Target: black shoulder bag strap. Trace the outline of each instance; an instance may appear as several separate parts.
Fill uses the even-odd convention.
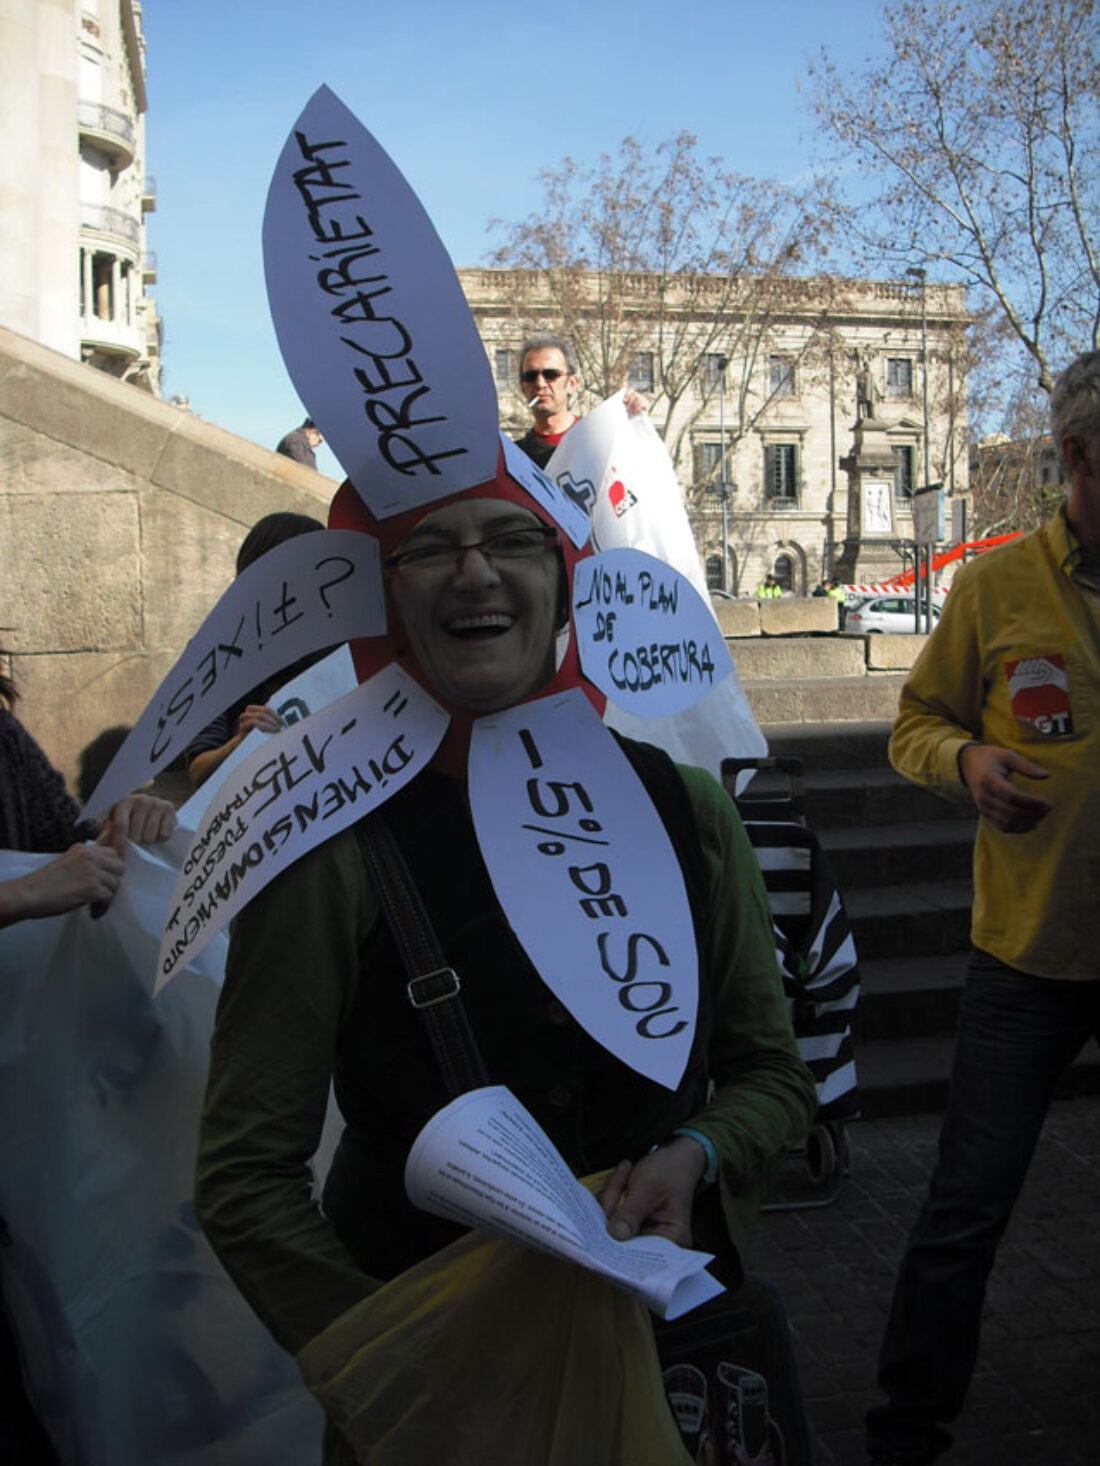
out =
[[[406,995],[422,1022],[451,1097],[490,1083],[461,995],[460,977],[447,963],[408,866],[390,829],[379,811],[359,821],[355,828],[366,868],[407,973]]]

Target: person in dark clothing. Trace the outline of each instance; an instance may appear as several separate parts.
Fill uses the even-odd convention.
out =
[[[63,778],[10,709],[18,696],[10,677],[0,675],[0,848],[58,855],[57,859],[21,878],[0,882],[0,928],[30,918],[63,914],[87,903],[106,907],[116,894],[123,872],[125,847],[128,839],[147,843],[166,839],[175,825],[174,811],[168,802],[150,795],[134,794],[116,803],[103,825],[79,820],[79,809],[65,788]]]
[[[388,650],[452,715],[437,759],[386,805],[387,817],[450,961],[461,971],[465,997],[489,1073],[514,1091],[578,1175],[609,1169],[600,1197],[613,1238],[652,1233],[688,1245],[697,1190],[713,1183],[716,1222],[736,1258],[757,1207],[765,1160],[799,1134],[812,1113],[813,1085],[798,1056],[781,990],[761,877],[732,804],[708,776],[639,743],[626,752],[639,773],[638,798],[651,798],[695,899],[700,954],[698,1039],[682,1079],[668,1087],[647,1080],[594,1038],[551,992],[514,937],[478,847],[465,772],[476,718],[541,699],[583,688],[575,637],[558,662],[558,635],[568,623],[572,567],[582,554],[501,467],[496,479],[431,506],[376,522],[347,484],[329,522],[370,532],[381,544],[392,627]],[[197,1169],[196,1214],[231,1276],[278,1340],[302,1359],[342,1354],[343,1328],[357,1326],[363,1301],[452,1242],[456,1229],[411,1205],[402,1180],[408,1146],[447,1098],[399,979],[400,965],[352,829],[308,852],[255,897],[235,922],[215,1033]],[[311,1153],[332,1076],[346,1127],[317,1209],[300,1153]],[[325,1466],[363,1461],[338,1414],[329,1418]],[[533,1325],[521,1347],[540,1349]],[[505,1459],[488,1446],[482,1460]]]
[[[276,448],[276,452],[315,469],[317,467],[315,450],[323,441],[323,436],[310,418],[306,418],[299,428],[292,430],[281,439]]]
[[[539,333],[524,342],[520,355],[520,388],[527,406],[534,416],[534,423],[525,435],[516,440],[517,444],[538,467],[544,468],[559,443],[578,418],[572,407],[573,399],[581,384],[573,349],[563,337]],[[628,389],[623,400],[629,414],[633,415],[647,410],[647,399],[632,389]]]

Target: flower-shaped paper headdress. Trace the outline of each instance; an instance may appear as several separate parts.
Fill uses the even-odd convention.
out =
[[[666,832],[631,764],[599,718],[604,693],[633,712],[676,713],[709,692],[731,669],[718,627],[687,579],[659,560],[627,548],[590,555],[588,517],[576,501],[498,433],[496,396],[487,359],[455,272],[423,208],[386,153],[328,89],[320,89],[295,123],[275,170],[264,221],[265,272],[279,343],[299,395],[349,475],[334,501],[329,531],[290,542],[257,562],[228,589],[147,708],[89,804],[96,809],[170,760],[203,725],[257,683],[311,651],[347,639],[354,649],[360,687],[268,740],[225,779],[188,842],[160,955],[160,982],[172,976],[255,892],[308,850],[382,804],[444,749],[450,770],[466,774],[478,842],[504,912],[540,975],[594,1037],[631,1066],[665,1086],[676,1087],[692,1048],[697,1008],[697,957],[683,878]],[[572,615],[568,642],[549,683],[515,708],[475,719],[441,704],[404,647],[388,612],[380,561],[430,508],[465,496],[513,499],[559,529]]]

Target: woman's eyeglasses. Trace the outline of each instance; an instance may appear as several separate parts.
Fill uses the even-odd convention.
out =
[[[533,385],[541,376],[547,383],[552,383],[568,373],[561,369],[549,368],[551,369],[529,369],[521,372],[521,382],[525,385]]]
[[[466,554],[476,549],[491,564],[497,561],[519,561],[536,558],[558,542],[557,530],[542,525],[502,531],[470,544],[462,544],[448,540],[431,541],[401,550],[386,558],[384,564],[387,569],[401,571],[440,571],[457,572]]]

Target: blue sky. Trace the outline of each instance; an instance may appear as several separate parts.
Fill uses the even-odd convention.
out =
[[[261,270],[260,225],[270,172],[297,114],[318,85],[328,83],[384,145],[418,193],[457,266],[484,263],[494,243],[488,220],[522,218],[539,204],[538,171],[569,155],[590,162],[630,133],[653,145],[685,128],[699,135],[701,149],[742,173],[796,180],[815,148],[813,119],[798,92],[810,61],[825,44],[840,61],[854,65],[877,48],[881,0],[773,0],[765,5],[738,0],[561,0],[526,5],[498,0],[408,0],[384,5],[377,0],[145,0],[144,19],[148,50],[147,170],[157,180],[157,210],[149,219],[148,248],[158,256],[157,301],[165,322],[164,395],[185,394],[198,415],[269,447],[304,414],[283,367],[268,316]],[[336,476],[337,462],[324,448],[319,467]]]

